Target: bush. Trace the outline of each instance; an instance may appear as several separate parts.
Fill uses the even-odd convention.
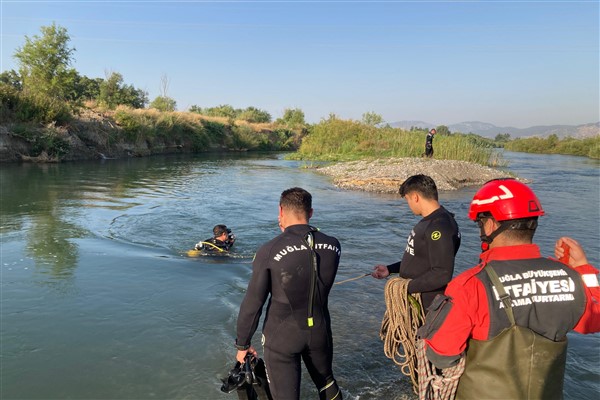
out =
[[[248,107],[247,109],[240,112],[238,116],[238,119],[246,121],[252,123],[269,123],[271,120],[271,116],[267,111],[257,109],[253,107]]]
[[[34,127],[28,124],[18,124],[13,126],[13,133],[27,140],[31,145],[31,150],[29,155],[36,158],[45,152],[48,157],[57,161],[70,152],[71,148],[69,141],[67,140],[65,132],[51,124],[44,128]]]
[[[41,94],[28,94],[21,92],[10,86],[5,84],[0,84],[0,112],[4,121],[27,122],[33,122],[43,124],[55,123],[58,125],[64,125],[69,122],[72,118],[71,110],[68,104],[63,101]]]
[[[507,142],[504,147],[511,151],[546,154],[560,154],[567,155],[584,156],[597,159],[600,158],[600,135],[595,136],[582,139],[577,139],[570,137],[560,139],[555,135],[551,135],[546,138],[533,137],[529,138],[520,138]]]
[[[14,115],[17,107],[19,103],[19,91],[11,85],[0,83],[0,116],[3,121],[10,121]]]
[[[259,144],[259,141],[255,131],[250,127],[246,125],[236,126],[232,129],[232,134],[226,144],[232,149],[237,150],[245,150],[257,148]]]
[[[143,125],[138,117],[129,110],[125,108],[118,108],[114,115],[115,122],[120,126],[124,133],[127,138],[135,141],[137,138],[139,133],[143,132]]]
[[[282,118],[277,119],[275,123],[279,125],[282,125],[292,129],[297,128],[302,128],[307,125],[305,121],[305,116],[304,112],[300,109],[296,108],[297,109],[285,109]]]

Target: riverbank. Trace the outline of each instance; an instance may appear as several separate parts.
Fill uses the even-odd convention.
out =
[[[469,162],[453,160],[442,160],[423,158],[386,158],[384,159],[366,160],[338,163],[318,168],[318,171],[333,178],[334,185],[343,189],[382,193],[397,193],[399,187],[408,177],[418,174],[424,174],[430,176],[434,179],[439,190],[456,190],[463,187],[480,185],[492,179],[512,176],[509,172],[499,169],[492,168]]]
[[[51,123],[47,124],[32,121],[24,122],[6,120],[0,123],[0,163],[23,162],[52,163],[95,159],[139,157],[155,155],[179,153],[231,152],[248,151],[289,151],[297,149],[304,131],[300,129],[292,129],[277,124],[255,123],[218,117],[210,117],[190,112],[161,112],[151,109],[133,109],[119,106],[116,110],[108,110],[81,108],[69,121],[62,124]]]

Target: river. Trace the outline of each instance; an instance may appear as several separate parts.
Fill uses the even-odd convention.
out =
[[[328,178],[296,161],[286,161],[281,154],[232,154],[224,155],[155,157],[56,164],[2,165],[0,169],[1,205],[0,320],[1,324],[0,397],[4,399],[231,399],[236,395],[220,393],[220,382],[234,363],[234,342],[237,311],[251,273],[251,258],[259,246],[279,233],[277,225],[278,198],[283,189],[301,185],[313,194],[314,225],[339,238],[343,249],[338,281],[369,272],[374,264],[398,261],[411,228],[418,220],[399,196],[338,190]],[[368,277],[334,286],[330,298],[335,346],[334,371],[346,399],[414,399],[409,382],[385,355],[378,334],[384,311],[383,290],[385,282]],[[504,153],[510,171],[530,180],[546,211],[535,238],[545,256],[552,255],[553,242],[561,235],[573,236],[583,244],[592,264],[600,265],[599,161],[569,156]],[[565,393],[567,399],[597,398],[600,391],[600,335],[570,334]],[[478,229],[465,215],[476,188],[440,193],[441,203],[456,214],[464,238],[457,259],[457,273],[475,265],[479,251]],[[224,223],[237,234],[236,258],[187,258],[185,252],[195,243],[210,236],[213,225]],[[317,397],[307,374],[303,376],[302,399]],[[259,343],[259,331],[253,342]]]

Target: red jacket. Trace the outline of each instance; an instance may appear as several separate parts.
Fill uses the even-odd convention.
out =
[[[600,332],[600,289],[597,278],[598,271],[590,265],[571,268],[555,260],[542,258],[538,246],[532,244],[494,248],[481,254],[481,264],[462,273],[449,283],[444,298],[440,297],[429,310],[428,320],[420,332],[428,346],[428,357],[439,368],[445,368],[457,360],[465,350],[469,339],[486,340],[494,337],[510,325],[498,298],[483,268],[487,263],[495,269],[512,301],[517,323],[553,340],[561,340],[568,331],[573,330],[582,333]]]

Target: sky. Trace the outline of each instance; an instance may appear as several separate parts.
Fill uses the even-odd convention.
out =
[[[83,76],[104,78],[113,71],[123,75],[124,83],[147,91],[151,100],[162,94],[163,78],[168,80],[167,95],[177,101],[177,110],[186,111],[190,106],[209,107],[228,104],[236,108],[255,107],[269,112],[274,119],[281,117],[285,109],[300,108],[309,123],[316,123],[332,113],[343,119],[360,120],[365,112],[376,112],[388,123],[406,120],[424,121],[436,125],[449,125],[466,121],[482,121],[499,126],[524,128],[536,125],[578,125],[600,121],[600,1],[590,1],[288,1],[151,1],[95,0],[50,1],[0,0],[1,70],[19,69],[14,53],[29,38],[40,35],[40,27],[55,24],[66,28],[75,51],[72,66]]]

